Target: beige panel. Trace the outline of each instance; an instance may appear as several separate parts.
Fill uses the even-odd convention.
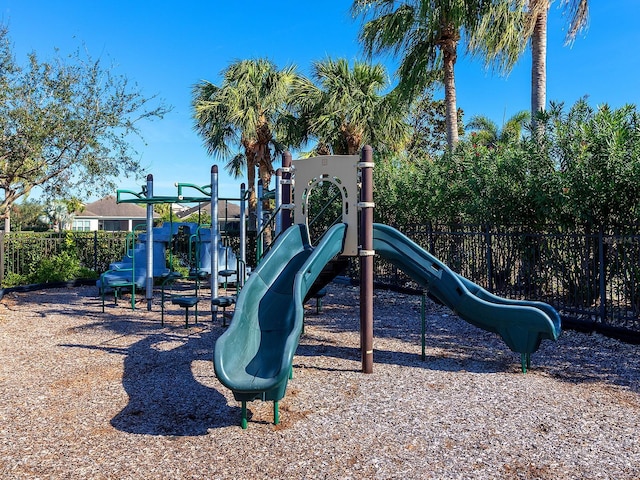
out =
[[[294,222],[308,224],[307,214],[308,210],[306,203],[310,192],[319,181],[329,181],[339,186],[343,194],[343,220],[348,224],[343,255],[358,256],[358,163],[361,158],[357,155],[338,155],[336,156],[322,156],[296,160],[291,163],[294,168],[293,176],[295,180],[293,192],[294,214]]]

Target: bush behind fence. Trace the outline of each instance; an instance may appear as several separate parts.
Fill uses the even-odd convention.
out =
[[[30,279],[44,260],[60,256],[64,253],[77,260],[80,266],[98,273],[106,271],[110,263],[121,259],[125,252],[125,240],[127,232],[71,232],[67,231],[62,233],[40,232],[22,232],[0,233],[0,282],[2,286],[12,286]]]

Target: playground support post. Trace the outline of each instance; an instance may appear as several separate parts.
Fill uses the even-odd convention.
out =
[[[373,373],[373,257],[374,253],[373,246],[373,153],[372,146],[363,146],[361,162],[358,166],[361,171],[362,183],[359,206],[361,210],[360,227],[360,322],[362,369],[362,373]]]
[[[257,260],[262,259],[263,247],[263,241],[261,233],[263,226],[263,184],[262,179],[259,179],[257,183],[257,205],[256,210],[257,224],[256,233],[257,231],[256,245],[257,255],[256,254]]]
[[[282,229],[282,213],[281,209],[282,201],[282,169],[277,169],[276,173],[275,192],[275,208],[276,212],[275,225],[275,235],[277,236],[281,233]]]
[[[246,263],[246,249],[247,227],[245,216],[246,216],[246,186],[243,182],[240,187],[240,233],[240,244],[239,248],[241,264],[238,270],[237,278],[240,286],[244,286]]]
[[[146,208],[146,260],[145,293],[147,306],[147,310],[151,311],[152,307],[153,293],[153,203],[147,203]],[[153,198],[153,175],[149,174],[147,177],[146,190],[146,199],[149,200]],[[131,273],[135,277],[135,271]],[[135,285],[131,288],[135,289]]]
[[[289,208],[281,210],[281,230],[284,231],[288,229],[292,224],[292,217],[290,207],[292,200],[291,194],[292,182],[291,165],[292,167],[292,156],[289,151],[285,151],[282,156],[282,204],[287,206]]]
[[[217,321],[217,305],[215,305],[213,300],[218,298],[218,255],[219,243],[218,238],[219,230],[218,181],[218,165],[213,165],[211,169],[211,273],[210,277],[211,299],[211,307],[212,321]]]

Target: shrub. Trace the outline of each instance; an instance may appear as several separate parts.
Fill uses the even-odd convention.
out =
[[[74,256],[67,252],[63,252],[50,258],[46,258],[42,259],[31,277],[31,283],[44,283],[66,281],[78,278],[81,272],[79,260]]]

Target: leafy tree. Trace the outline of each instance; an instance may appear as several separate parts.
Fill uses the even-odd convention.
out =
[[[466,126],[467,130],[471,130],[472,142],[477,144],[481,144],[488,147],[495,147],[499,144],[509,145],[519,142],[530,119],[530,113],[527,111],[520,111],[506,121],[500,131],[497,124],[487,117],[482,115],[473,116]]]
[[[594,110],[583,98],[567,110],[562,103],[551,103],[549,110],[539,118],[545,131],[543,146],[562,174],[564,196],[562,218],[566,224],[582,226],[586,231],[602,228],[619,232],[640,222],[640,114],[634,105],[628,105],[615,110],[604,104]]]
[[[369,54],[389,52],[401,58],[398,72],[402,89],[410,96],[420,92],[434,80],[434,71],[442,71],[445,93],[447,142],[451,149],[458,141],[457,101],[456,97],[454,67],[457,60],[459,42],[464,39],[471,53],[479,55],[500,70],[509,70],[522,50],[522,36],[512,34],[513,28],[518,28],[517,16],[511,15],[513,2],[498,2],[487,0],[409,0],[398,2],[387,0],[353,0],[352,13],[364,17],[360,38]]]
[[[313,81],[299,76],[294,83],[291,103],[296,106],[305,125],[308,135],[317,139],[316,154],[355,155],[366,144],[370,145],[378,152],[397,150],[404,144],[408,129],[404,119],[406,108],[400,103],[397,95],[389,94],[383,96],[382,92],[388,85],[388,79],[385,68],[380,64],[373,65],[356,61],[351,69],[347,60],[343,59],[334,60],[330,58],[313,64]]]
[[[176,222],[180,221],[180,220],[172,209],[172,205],[168,203],[160,203],[152,205],[154,212],[160,215],[159,222],[168,222],[172,221]]]
[[[47,227],[38,220],[44,213],[44,205],[34,200],[25,200],[13,206],[11,223],[14,230],[22,231],[23,230],[42,230]]]
[[[52,199],[67,195],[72,191],[81,196],[107,193],[115,188],[115,179],[122,175],[137,175],[141,170],[139,158],[129,141],[132,135],[140,135],[139,121],[160,118],[170,110],[163,105],[150,107],[154,97],[145,98],[137,88],[132,88],[126,78],[114,74],[112,69],[103,67],[101,63],[77,52],[63,58],[58,54],[50,61],[41,61],[34,52],[29,54],[27,65],[20,65],[14,58],[6,27],[0,27],[0,188],[5,193],[0,202],[0,218],[5,219],[5,231],[9,231],[11,210],[17,200],[28,195],[34,187],[41,186]]]
[[[249,202],[251,224],[255,226],[256,193],[255,188],[257,167],[264,186],[268,187],[274,170],[272,163],[275,155],[284,151],[284,146],[278,139],[277,133],[282,130],[289,119],[286,107],[291,87],[296,74],[293,66],[279,70],[271,61],[264,59],[235,61],[222,72],[223,80],[219,87],[205,80],[196,84],[193,90],[193,111],[196,131],[200,134],[209,153],[227,161],[226,167],[229,172],[238,178],[246,168],[249,188],[251,192]]]
[[[407,120],[411,132],[406,147],[406,151],[410,158],[420,158],[425,156],[434,157],[443,153],[446,149],[447,144],[446,133],[446,109],[444,101],[434,99],[432,90],[427,89],[412,103]],[[464,113],[462,109],[458,108],[457,116],[458,120],[458,135],[464,135],[463,117]]]
[[[77,211],[77,202],[55,201],[44,207],[44,214],[40,216],[39,220],[43,223],[49,225],[53,230],[57,232],[65,230],[68,230],[73,217],[73,213]]]

